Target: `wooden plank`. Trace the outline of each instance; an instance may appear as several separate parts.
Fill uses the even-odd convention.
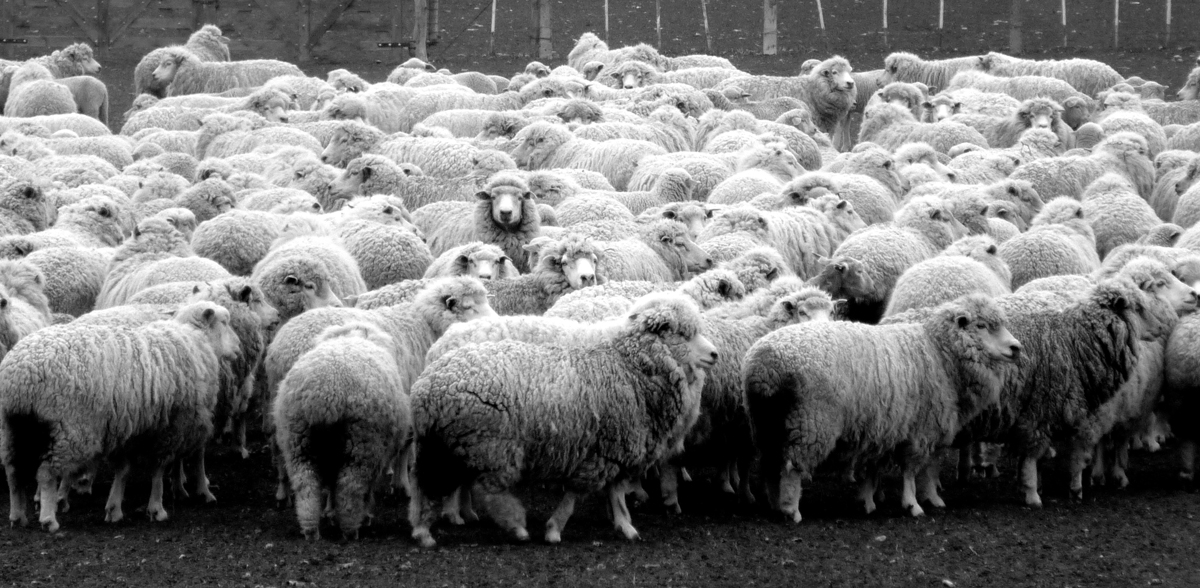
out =
[[[308,47],[311,48],[316,46],[324,35],[327,32],[336,24],[341,16],[350,6],[354,0],[339,0],[337,4],[311,32],[308,38]]]
[[[156,0],[140,0],[138,4],[127,13],[125,18],[122,19],[120,23],[110,34],[110,42],[117,42],[125,32],[141,15],[145,13]]]
[[[427,45],[428,37],[428,7],[427,0],[414,0],[414,12],[413,51],[416,57],[424,61],[428,61]]]
[[[0,0],[0,37],[7,38],[15,38],[16,7],[15,6],[16,0]],[[0,57],[11,59],[14,55],[17,49],[12,45],[7,45],[0,46]]]
[[[81,14],[75,6],[65,0],[53,0],[56,5],[63,10],[94,45],[99,44],[100,34],[89,20]]]
[[[301,62],[307,62],[310,56],[309,52],[310,46],[308,42],[311,32],[311,0],[298,0],[297,7],[297,21],[298,25],[297,38],[298,60]]]
[[[540,4],[538,24],[538,55],[539,59],[546,60],[553,59],[551,15],[551,4],[550,0],[540,0]]]

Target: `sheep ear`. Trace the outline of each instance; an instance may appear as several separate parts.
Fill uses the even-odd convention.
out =
[[[361,181],[365,182],[369,180],[373,173],[372,168],[368,166],[364,166],[360,172]]]
[[[28,199],[33,199],[38,196],[38,192],[36,188],[31,185],[27,185],[22,191],[22,197]]]
[[[528,200],[535,199],[535,195],[530,191],[525,191],[522,196],[523,199]]]
[[[718,283],[717,290],[718,294],[723,298],[728,297],[730,290],[731,292],[732,287],[727,281],[723,280]]]
[[[676,212],[671,210],[666,210],[668,211],[664,211],[663,216],[664,218],[671,219],[673,220],[677,218],[677,216]]]
[[[382,213],[388,215],[390,215],[394,214],[395,208],[391,205],[385,205],[382,209]]]
[[[247,285],[240,290],[234,298],[240,302],[249,303],[251,300],[253,289],[251,286]]]
[[[442,301],[445,308],[450,311],[454,311],[458,308],[459,300],[451,296],[445,296]]]
[[[840,210],[844,210],[849,206],[849,202],[845,200],[839,200],[838,204],[837,202],[836,208]]]
[[[996,255],[998,251],[998,249],[996,245],[989,245],[987,249],[986,248],[986,253],[990,255]]]
[[[789,315],[794,315],[796,311],[797,307],[795,303],[789,300],[784,300],[782,304],[785,311]]]
[[[459,255],[456,260],[457,264],[465,266],[465,265],[469,264],[469,257],[466,255]],[[529,246],[528,244],[522,248],[528,248]],[[531,249],[526,249],[524,250],[528,251]]]
[[[212,324],[216,313],[214,309],[210,308],[206,308],[202,314],[203,321],[207,324]]]
[[[354,294],[343,296],[341,300],[344,306],[348,308],[352,308],[357,306],[357,302],[359,295]]]
[[[489,192],[485,190],[483,190],[476,193],[476,198],[480,200],[490,200],[491,196]]]
[[[133,236],[135,239],[141,236],[141,231],[139,227],[135,227],[133,231]]]
[[[192,295],[200,294],[201,288],[199,285],[197,285],[193,287],[192,291]]]
[[[772,268],[763,275],[769,281],[773,281],[778,277],[780,272],[778,268]]]
[[[934,209],[930,211],[930,218],[934,220],[942,221],[946,220],[941,210]]]
[[[955,316],[955,321],[957,325],[960,329],[965,328],[970,325],[971,321],[971,317],[964,315],[960,315]]]
[[[284,284],[291,286],[296,285],[300,283],[299,279],[294,275],[289,275],[284,278]]]

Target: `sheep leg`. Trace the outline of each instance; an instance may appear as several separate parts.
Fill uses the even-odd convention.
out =
[[[969,480],[972,472],[972,456],[973,444],[969,444],[958,449],[958,463],[957,474],[959,482],[965,482]]]
[[[872,514],[876,509],[876,504],[874,498],[878,483],[878,469],[873,465],[865,465],[862,470],[862,475],[859,481],[859,493],[858,498],[863,507],[865,514]]]
[[[530,536],[526,528],[526,511],[518,499],[508,491],[502,491],[485,495],[483,502],[486,510],[490,517],[502,528],[510,532],[515,540],[523,542],[529,540]]]
[[[1096,487],[1105,485],[1106,479],[1106,468],[1109,456],[1105,450],[1105,444],[1102,442],[1095,447],[1095,453],[1090,472],[1091,484]]]
[[[39,468],[36,475],[41,506],[39,521],[43,528],[51,532],[55,532],[60,528],[56,518],[56,512],[58,503],[57,478],[50,470],[49,463],[43,463]]]
[[[431,534],[431,528],[436,519],[436,515],[431,502],[421,492],[419,484],[413,484],[408,509],[408,519],[412,529],[411,536],[422,548],[431,548],[437,545]]]
[[[1196,444],[1194,440],[1186,439],[1181,442],[1180,446],[1179,455],[1181,463],[1181,469],[1179,475],[1180,479],[1191,482],[1194,478],[1194,469],[1196,449]]]
[[[681,513],[678,496],[679,473],[680,469],[667,461],[663,461],[659,466],[660,476],[660,494],[663,500],[663,504],[668,510],[677,514]]]
[[[1128,443],[1121,442],[1114,448],[1113,452],[1111,472],[1113,481],[1118,489],[1125,489],[1129,482],[1126,473],[1128,465],[1129,447]]]
[[[271,449],[272,460],[276,467],[277,473],[277,486],[275,495],[276,503],[285,504],[288,499],[288,473],[279,450],[272,439],[268,444]]]
[[[336,502],[336,512],[338,524],[346,539],[358,539],[358,531],[366,514],[366,504],[370,490],[371,475],[369,469],[356,464],[348,464],[339,473],[334,498]]]
[[[1093,455],[1094,446],[1090,444],[1082,443],[1077,442],[1071,449],[1069,454],[1070,498],[1076,501],[1082,500],[1083,496],[1082,477],[1082,473],[1089,463]]]
[[[322,506],[323,496],[320,479],[310,464],[298,459],[292,466],[290,479],[297,518],[303,534],[306,539],[310,541],[320,539],[319,525],[323,512]]]
[[[911,516],[916,517],[924,516],[924,512],[918,503],[916,496],[916,474],[921,468],[914,464],[905,466],[902,476],[903,483],[902,498],[902,506]]]
[[[924,468],[921,472],[920,498],[927,500],[934,508],[945,508],[945,504],[938,493],[940,484],[940,460],[935,456],[931,463]]]
[[[625,495],[628,490],[628,481],[611,484],[609,490],[609,504],[615,529],[628,540],[632,541],[639,539],[639,534],[632,524],[632,519],[625,500]]]
[[[573,513],[576,501],[578,497],[576,493],[570,491],[566,491],[561,501],[547,522],[546,526],[545,539],[547,543],[556,544],[561,543],[561,534],[564,529],[568,519]]]
[[[188,499],[190,496],[186,489],[186,484],[187,476],[182,461],[176,463],[172,470],[173,491],[177,499]]]
[[[731,460],[725,464],[720,473],[721,487],[722,492],[728,494],[736,494],[735,486],[738,485],[739,478],[736,467],[736,463]]]
[[[739,469],[739,493],[743,501],[747,504],[753,504],[757,501],[751,488],[750,479],[751,458],[744,458],[737,461],[737,466]]]
[[[1027,506],[1036,507],[1041,508],[1042,502],[1038,493],[1038,457],[1032,453],[1025,456],[1021,465],[1021,480],[1025,495],[1025,502]]]
[[[203,497],[205,503],[210,504],[216,502],[216,498],[212,493],[210,489],[210,483],[206,474],[205,453],[205,449],[202,444],[194,457],[193,474],[195,478],[195,491],[198,496]],[[181,472],[183,470],[183,461],[180,465]]]
[[[243,459],[248,459],[250,455],[246,441],[247,421],[244,412],[232,417],[232,422],[233,436],[235,440],[235,448],[239,453]]]
[[[154,520],[159,522],[167,520],[168,514],[163,505],[164,476],[167,464],[163,462],[156,466],[151,479],[151,491],[149,501],[147,507],[147,514]]]
[[[126,459],[117,466],[106,505],[106,522],[120,522],[123,518],[123,512],[122,505],[125,486],[131,467],[130,463]]]
[[[799,504],[802,493],[802,482],[803,476],[801,472],[793,467],[792,461],[788,461],[783,467],[781,477],[778,484],[778,502],[780,511],[795,523],[801,522],[802,518],[799,509]]]
[[[10,501],[10,525],[14,527],[19,526],[25,526],[29,523],[26,513],[26,502],[27,498],[23,489],[17,478],[16,469],[13,465],[5,465],[7,484],[9,489]]]
[[[627,489],[627,493],[633,495],[635,505],[646,503],[649,499],[648,492],[644,489],[643,480],[640,476],[639,478],[626,482]]]
[[[469,495],[469,489],[464,486],[458,486],[443,502],[441,516],[453,525],[464,525],[465,521],[461,514],[462,510],[461,506],[464,494]]]

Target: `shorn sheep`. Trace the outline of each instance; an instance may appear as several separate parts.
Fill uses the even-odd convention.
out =
[[[411,428],[410,400],[402,385],[392,337],[370,323],[351,323],[343,327],[330,327],[321,333],[312,349],[299,358],[282,382],[273,408],[277,443],[281,451],[295,497],[296,512],[304,535],[310,539],[319,538],[318,524],[323,512],[323,493],[335,507],[338,525],[344,537],[356,539],[359,527],[369,515],[374,492],[407,443]]]
[[[59,528],[56,514],[60,497],[59,478],[66,489],[97,460],[111,458],[118,464],[106,507],[106,521],[121,521],[124,487],[133,461],[148,460],[153,470],[151,493],[147,513],[160,522],[168,517],[163,505],[163,477],[169,459],[202,448],[212,432],[212,412],[218,397],[220,359],[238,354],[238,341],[229,324],[229,311],[205,301],[180,309],[173,318],[135,329],[116,329],[91,325],[63,325],[44,328],[19,342],[0,364],[0,416],[5,424],[0,430],[0,456],[7,473],[10,496],[10,522],[26,525],[27,487],[35,478],[41,503],[39,523],[52,532]],[[197,484],[208,485],[201,472]],[[95,370],[101,362],[107,369]]]
[[[748,350],[742,369],[746,404],[767,487],[769,504],[797,523],[802,519],[799,507],[802,485],[826,459],[856,462],[863,471],[859,495],[867,512],[873,512],[879,465],[892,455],[893,448],[903,476],[902,506],[914,517],[925,514],[917,502],[918,493],[937,507],[945,506],[937,494],[936,480],[927,480],[918,490],[916,477],[938,457],[937,453],[968,422],[997,399],[1001,382],[998,370],[1002,363],[1017,361],[1023,346],[1007,329],[1005,314],[985,295],[970,295],[938,307],[921,323],[885,326],[870,326],[846,322],[812,322],[786,327],[765,336]]]
[[[436,544],[429,530],[437,512],[430,501],[443,499],[460,487],[473,485],[482,492],[489,514],[517,540],[528,540],[524,508],[510,490],[517,482],[553,481],[565,484],[565,495],[546,525],[546,541],[557,543],[580,495],[606,489],[616,528],[626,539],[637,539],[624,498],[629,484],[670,452],[697,415],[706,371],[719,358],[715,346],[703,335],[700,314],[692,301],[676,293],[659,293],[640,299],[612,335],[598,342],[561,347],[542,346],[513,341],[477,344],[457,349],[434,361],[413,387],[412,396],[415,444],[414,491],[409,510],[413,538],[427,548]]]

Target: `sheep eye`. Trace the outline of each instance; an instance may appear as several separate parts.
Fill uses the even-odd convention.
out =
[[[891,161],[885,161],[882,166],[886,169],[891,169],[893,165]]]

